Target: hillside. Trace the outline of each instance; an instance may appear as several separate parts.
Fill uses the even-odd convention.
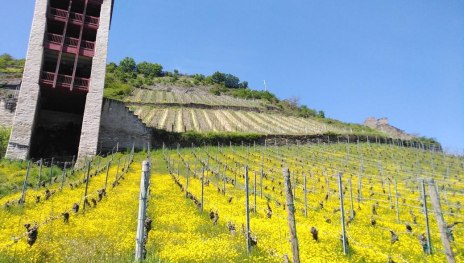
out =
[[[331,131],[332,132],[343,133],[348,131],[337,128],[319,121],[314,118],[303,118],[290,115],[284,115],[282,111],[274,108],[262,100],[250,100],[235,98],[228,95],[214,95],[208,92],[208,87],[200,88],[188,88],[176,86],[165,86],[161,85],[142,89],[136,87],[130,96],[123,101],[150,127],[175,132],[193,131],[200,132],[236,132],[266,134],[319,134]],[[365,131],[371,131],[367,127]]]
[[[270,92],[250,89],[248,83],[230,74],[216,72],[210,76],[181,74],[177,71],[171,72],[162,72],[162,65],[143,62],[137,64],[132,58],[126,58],[117,65],[113,63],[109,65],[105,93],[107,97],[123,101],[147,126],[170,132],[222,132],[251,133],[273,135],[310,135],[327,133],[368,135],[400,138],[359,124],[351,124],[325,118],[323,111],[318,111],[299,104],[295,99],[280,99]]]
[[[112,63],[108,64],[104,95],[109,98],[121,101],[149,127],[154,129],[168,132],[227,133],[269,135],[292,135],[296,136],[325,134],[377,136],[397,139],[421,141],[425,143],[438,144],[432,139],[412,136],[397,129],[349,123],[327,118],[323,110],[316,110],[299,104],[298,99],[280,99],[270,92],[251,89],[246,82],[231,74],[216,72],[210,76],[206,76],[199,74],[190,75],[181,73],[176,70],[172,72],[164,71],[162,66],[156,63],[144,62],[136,63],[132,58],[125,58],[118,64]],[[20,83],[17,77],[21,74],[24,61],[15,59],[5,53],[0,60],[0,84],[5,87],[0,89],[0,97],[5,106],[14,106],[17,91],[13,88],[17,86],[9,83]],[[8,111],[4,113],[0,125],[8,128],[13,117]]]

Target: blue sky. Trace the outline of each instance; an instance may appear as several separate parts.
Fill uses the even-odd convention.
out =
[[[299,97],[301,103],[313,108],[325,110],[327,116],[344,121],[362,123],[367,116],[388,117],[392,124],[408,132],[436,138],[447,148],[455,152],[463,153],[464,147],[464,1],[456,0],[442,1],[420,0],[349,1],[269,0],[237,0],[233,1],[217,0],[116,0],[110,40],[109,61],[117,61],[128,55],[139,61],[144,60],[161,63],[167,70],[178,69],[182,72],[210,74],[217,70],[236,75],[249,82],[251,87],[261,89],[265,79],[270,90],[282,98]],[[25,57],[34,4],[33,0],[3,1],[0,11],[0,53],[7,52],[17,57]]]

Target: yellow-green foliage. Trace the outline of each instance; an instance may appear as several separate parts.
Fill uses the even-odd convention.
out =
[[[166,150],[164,158],[161,149],[152,153],[150,196],[147,215],[154,220],[147,244],[148,262],[282,262],[285,255],[291,256],[285,195],[283,196],[282,167],[289,166],[295,193],[296,223],[302,262],[387,262],[390,258],[396,262],[446,262],[429,199],[428,203],[433,251],[433,256],[424,255],[417,236],[425,232],[425,222],[416,178],[433,177],[438,182],[445,219],[448,223],[464,220],[462,210],[458,211],[459,203],[463,203],[463,158],[385,145],[351,144],[337,144],[299,147],[227,147],[223,149],[215,147],[173,150]],[[139,154],[126,175],[122,171],[126,156],[116,155],[109,170],[107,194],[96,206],[92,205],[83,212],[84,172],[66,179],[64,190],[60,191],[60,181],[47,187],[56,193],[44,201],[44,188],[28,191],[24,208],[15,205],[0,208],[0,262],[127,262],[132,260],[135,243],[141,164],[144,154]],[[344,171],[342,182],[345,193],[344,202],[347,220],[351,213],[351,196],[356,216],[346,228],[350,246],[348,255],[343,255],[340,239],[340,205],[336,173]],[[247,255],[242,227],[245,223],[244,165],[248,165],[251,215],[251,234],[258,242]],[[459,262],[464,260],[464,225],[454,227],[455,241],[451,244]],[[97,198],[97,191],[105,186],[106,168],[90,179],[88,199]],[[201,201],[201,180],[203,167],[201,163],[207,165],[204,175],[204,213],[200,211],[190,198],[186,198],[187,174],[189,179],[188,192]],[[38,239],[32,247],[28,246],[23,223],[39,223]],[[71,211],[69,223],[64,223],[61,213],[70,211],[75,202],[82,204],[78,214]],[[19,199],[19,192],[0,198],[0,204]],[[395,181],[397,181],[400,223],[397,222],[396,211]],[[306,175],[308,209],[305,217],[304,194],[304,175]],[[309,231],[313,225],[319,230],[319,242],[314,241]],[[391,243],[389,230],[393,230],[399,237],[399,242]],[[215,225],[209,217],[210,211],[218,213],[219,219]],[[228,224],[235,224],[235,234],[229,233]],[[38,194],[43,198],[38,205],[33,201]],[[112,188],[115,177],[120,177],[119,184]],[[412,225],[412,233],[406,230],[405,223]],[[261,191],[261,167],[264,172]],[[273,211],[269,219],[268,204]],[[358,195],[359,182],[363,185]],[[371,223],[372,219],[376,220],[375,227]],[[373,215],[373,204],[377,214]]]
[[[5,128],[0,126],[0,159],[2,159],[3,158],[6,151],[10,134],[10,129]]]

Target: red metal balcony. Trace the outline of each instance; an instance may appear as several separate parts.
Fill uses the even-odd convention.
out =
[[[48,33],[45,43],[45,48],[57,51],[59,52],[61,47],[61,43],[63,38],[63,36],[55,34]],[[83,40],[81,42],[81,48],[79,51],[79,55],[90,57],[94,57],[95,42]],[[79,41],[77,38],[73,38],[67,37],[65,40],[63,47],[63,52],[74,54],[78,53],[78,45]]]
[[[64,22],[66,21],[67,15],[68,12],[65,10],[54,8],[50,8],[49,13],[49,17],[54,19],[57,20]]]
[[[50,8],[49,13],[49,18],[63,22],[66,22],[66,20],[68,16],[68,11],[66,10],[55,8]],[[85,26],[87,26],[94,29],[98,29],[99,25],[99,18],[97,17],[89,16],[85,16]],[[74,23],[72,24],[81,25],[84,21],[83,17],[84,18],[83,14],[75,13],[76,12],[71,12],[69,16],[69,22]]]
[[[58,88],[67,89],[72,91],[81,92],[87,93],[89,88],[89,79],[85,78],[81,78],[75,77],[74,82],[73,88],[71,89],[72,76],[59,74],[57,78],[56,87]],[[48,87],[53,88],[53,86],[55,78],[55,73],[50,72],[46,72],[44,71],[41,75],[41,81],[40,81],[42,85]]]

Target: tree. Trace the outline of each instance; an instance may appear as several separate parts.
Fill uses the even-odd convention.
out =
[[[115,69],[116,71],[118,67],[116,63],[112,62],[108,64],[107,67],[107,72],[110,73],[114,73],[115,71]]]
[[[239,84],[239,88],[247,89],[248,87],[248,82],[246,81],[244,81]]]
[[[225,78],[224,83],[225,87],[230,88],[239,88],[240,79],[237,77],[231,74],[225,74]]]
[[[212,79],[213,83],[219,84],[224,83],[225,79],[225,74],[218,71],[217,71],[211,76],[211,81]]]
[[[135,60],[132,58],[127,57],[120,61],[119,66],[120,70],[124,73],[129,73],[136,72],[137,70],[137,66]]]
[[[325,118],[325,112],[321,110],[319,110],[318,113],[317,117],[318,116],[320,118]]]
[[[142,74],[146,77],[154,77],[161,76],[162,71],[163,69],[162,65],[156,63],[152,63],[144,61],[137,65],[137,69],[138,73]]]

